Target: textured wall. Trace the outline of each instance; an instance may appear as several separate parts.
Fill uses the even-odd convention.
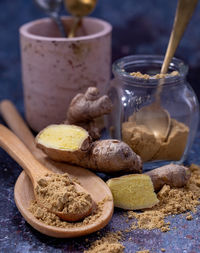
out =
[[[177,1],[173,0],[163,1],[165,0],[144,0],[140,1],[136,0],[99,0],[97,7],[92,15],[109,21],[113,26],[113,60],[129,54],[164,54],[166,49]],[[29,21],[45,16],[35,5],[32,0],[0,0],[0,7],[1,11],[0,18],[0,29],[1,33],[0,46],[0,98],[9,97],[17,103],[23,103],[20,99],[21,95],[21,85],[20,64],[18,30],[19,26]],[[198,75],[200,71],[200,18],[200,3],[190,24],[176,53],[177,57],[181,58],[190,65],[189,79],[197,93],[200,95],[200,83]],[[10,89],[10,95],[7,95],[6,89]],[[67,12],[62,10],[63,14]]]

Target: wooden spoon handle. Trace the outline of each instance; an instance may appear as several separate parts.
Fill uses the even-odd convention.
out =
[[[186,27],[193,13],[198,2],[198,0],[179,0],[178,3],[175,16],[174,23],[169,42],[167,50],[162,67],[161,72],[161,73],[165,74],[167,71],[172,58],[173,57],[177,47],[182,37]]]
[[[33,154],[34,152],[35,157],[39,156],[40,153],[41,155],[41,151],[36,148],[34,137],[27,125],[21,116],[12,102],[8,100],[3,100],[0,104],[0,111],[3,118],[6,122],[9,127],[19,138],[28,148]]]
[[[34,186],[35,182],[45,174],[50,172],[49,171],[49,170],[43,166],[43,165],[38,162],[27,148],[18,138],[15,134],[14,134],[7,128],[1,124],[0,125],[0,147],[4,149],[18,164],[22,167],[29,176],[31,179]]]

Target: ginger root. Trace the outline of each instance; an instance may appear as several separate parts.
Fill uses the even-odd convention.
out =
[[[131,174],[133,175],[128,175],[119,177],[117,178],[113,178],[107,181],[107,185],[108,185],[113,195],[115,208],[116,207],[123,208],[123,209],[128,210],[137,210],[146,208],[150,208],[157,204],[159,201],[156,196],[151,179],[148,175],[142,174]]]
[[[112,103],[108,96],[106,95],[100,97],[98,89],[95,87],[89,87],[86,92],[85,94],[80,93],[75,96],[72,100],[69,107],[67,114],[67,120],[64,122],[67,124],[72,124],[80,126],[86,129],[89,133],[91,137],[95,140],[100,138],[100,131],[102,130],[102,126],[100,126],[96,119],[102,116],[111,112],[112,108]]]
[[[150,176],[154,186],[155,191],[159,191],[165,184],[170,186],[173,187],[182,187],[186,185],[188,180],[190,177],[190,169],[184,166],[174,164],[170,164],[155,169],[151,171],[149,171],[145,173],[146,175]]]
[[[93,142],[92,143],[86,130],[80,127],[71,125],[62,125],[51,125],[44,129],[37,135],[36,140],[37,146],[40,148],[53,160],[66,162],[77,165],[97,171],[101,172],[112,173],[122,171],[141,173],[142,166],[142,162],[139,156],[135,154],[129,146],[123,142],[118,140],[108,139],[110,140],[101,140]]]
[[[86,130],[78,126],[61,124],[62,125],[51,125],[47,127],[39,133],[36,137],[36,145],[45,152],[48,156],[54,160],[61,161],[63,160],[63,157],[67,156],[70,160],[67,162],[76,164],[85,157],[85,154],[90,146],[91,140],[90,136]]]

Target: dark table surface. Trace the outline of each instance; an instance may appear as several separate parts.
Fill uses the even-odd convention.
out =
[[[97,233],[84,237],[72,239],[56,239],[41,234],[31,227],[23,218],[16,207],[13,194],[15,182],[21,171],[21,168],[2,150],[0,150],[0,232],[0,252],[5,253],[15,252],[17,253],[40,252],[59,252],[83,252],[84,249],[88,244],[85,239],[89,238],[89,243],[97,239]],[[125,252],[136,252],[137,250],[148,249],[152,252],[156,253],[161,252],[161,248],[165,248],[168,253],[200,253],[200,209],[199,207],[197,213],[193,215],[193,220],[189,221],[182,215],[167,218],[171,223],[171,229],[169,232],[163,233],[158,230],[153,230],[149,231],[145,230],[136,230],[129,233],[125,233],[125,238],[122,242],[125,247]],[[125,230],[129,225],[123,215],[123,211],[116,209],[111,221],[105,228],[101,230],[102,237],[106,232],[111,231]],[[198,133],[196,140],[188,156],[188,163],[193,163],[200,164],[200,140],[199,142],[200,133]],[[23,111],[23,107],[17,107],[22,111]],[[4,123],[0,117],[0,123]],[[128,240],[131,236],[132,240]]]
[[[113,60],[125,55],[138,53],[149,54],[163,54],[166,48],[175,8],[176,2],[175,0],[166,1],[152,0],[137,1],[127,0],[121,6],[121,0],[101,0],[98,4],[93,16],[105,19],[113,25]],[[14,201],[13,192],[15,182],[22,169],[2,150],[0,150],[0,252],[16,253],[39,252],[82,252],[87,244],[84,237],[73,239],[56,239],[43,235],[35,230],[28,224],[25,221],[17,209]],[[0,46],[0,100],[7,98],[11,99],[15,104],[22,115],[24,114],[21,79],[20,72],[20,60],[18,36],[18,29],[20,25],[31,20],[41,17],[42,13],[38,11],[31,1],[23,0],[10,1],[6,0],[0,0],[1,11],[0,20],[1,35]],[[136,230],[126,234],[123,243],[125,247],[125,252],[136,252],[137,250],[148,249],[152,252],[161,252],[161,248],[165,248],[168,253],[200,253],[200,208],[198,208],[198,212],[193,215],[193,220],[187,221],[181,214],[174,218],[170,217],[168,219],[171,223],[171,227],[177,227],[166,233],[162,233],[158,230],[147,231],[145,230]],[[200,35],[199,30],[200,16],[196,13],[177,52],[177,56],[185,60],[190,66],[189,79],[198,96],[200,95],[199,63],[200,57]],[[107,231],[112,231],[129,228],[125,220],[126,218],[122,216],[123,212],[117,209],[110,223],[101,232],[102,236]],[[188,163],[193,163],[200,164],[200,131],[190,152],[188,158]],[[88,236],[89,242],[94,241],[97,237],[97,232]],[[5,124],[1,117],[0,122]],[[127,240],[131,237],[132,241]],[[199,5],[197,13],[200,10]]]

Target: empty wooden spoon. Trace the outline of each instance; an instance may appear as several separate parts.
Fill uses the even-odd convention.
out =
[[[5,100],[0,103],[0,108],[1,114],[8,125],[15,133],[27,146],[38,161],[39,161],[49,169],[54,172],[60,173],[67,172],[72,179],[76,178],[80,183],[90,194],[95,203],[104,202],[101,213],[99,215],[93,222],[79,226],[79,227],[73,226],[65,228],[55,227],[47,225],[35,218],[29,210],[30,201],[34,199],[34,194],[32,184],[28,176],[23,171],[20,175],[15,185],[15,190],[14,192],[16,205],[23,216],[30,225],[42,233],[50,236],[64,238],[75,237],[89,234],[98,230],[106,226],[112,217],[114,205],[113,204],[113,199],[110,190],[103,180],[90,171],[81,167],[69,165],[65,163],[54,162],[48,159],[44,153],[35,146],[34,138],[27,125],[17,111],[14,105],[9,100]]]
[[[35,159],[28,149],[26,147],[19,139],[18,137],[14,135],[11,131],[4,126],[0,124],[0,146],[23,168],[30,178],[33,184],[34,194],[37,201],[40,206],[45,207],[51,212],[55,214],[64,220],[69,221],[77,221],[82,219],[90,214],[91,214],[93,207],[92,198],[87,202],[88,206],[85,208],[78,208],[80,209],[77,213],[76,209],[73,211],[62,212],[54,208],[53,210],[47,206],[47,196],[40,195],[40,198],[37,190],[40,184],[50,182],[51,185],[53,183],[47,180],[56,174],[50,171]],[[85,189],[79,185],[66,178],[66,181],[70,183],[70,186],[74,186],[74,190],[78,192],[83,192],[89,197]],[[65,194],[67,191],[67,187],[62,185],[59,189],[60,184],[57,184],[58,190],[58,195],[64,187],[66,188]],[[75,200],[78,201],[79,196],[75,196]]]

